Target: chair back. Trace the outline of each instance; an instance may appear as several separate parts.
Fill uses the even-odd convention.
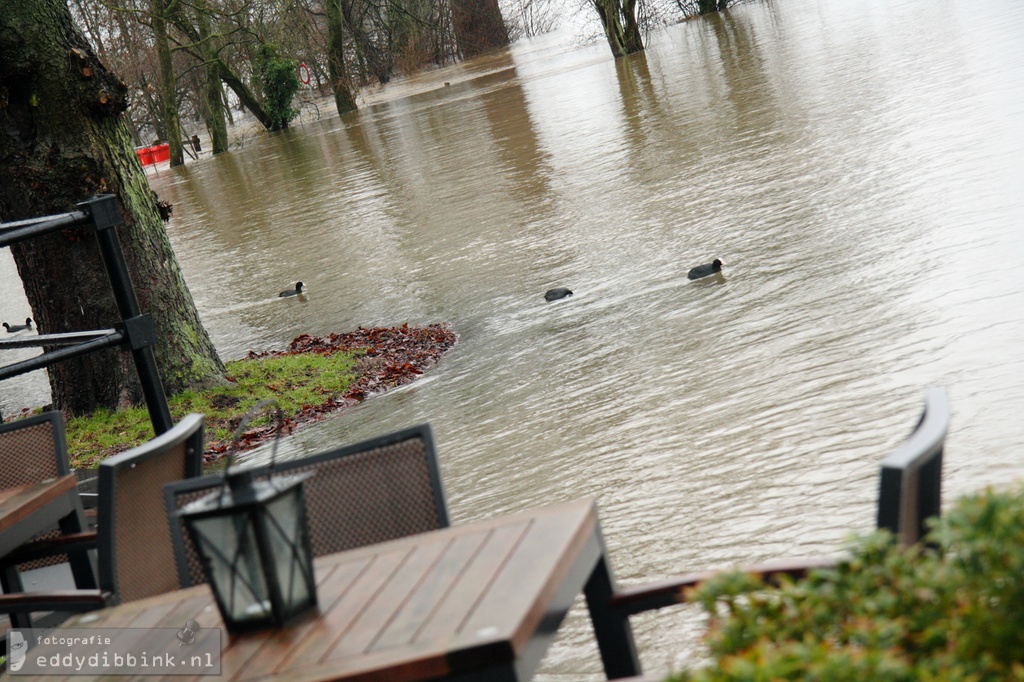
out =
[[[63,415],[58,411],[49,411],[0,425],[0,489],[9,488],[70,474],[66,445]]]
[[[189,414],[168,431],[137,447],[104,460],[99,466],[98,551],[98,568],[100,588],[112,592],[118,601],[126,602],[179,589],[174,549],[168,539],[170,532],[163,503],[162,487],[167,483],[197,476],[201,473],[204,447],[202,414]]]
[[[909,546],[919,541],[927,531],[924,520],[941,514],[941,484],[944,441],[948,431],[952,411],[945,388],[933,387],[927,390],[924,412],[910,437],[882,462],[878,514],[878,528],[890,530],[901,544]]]
[[[273,475],[290,475],[311,471],[315,474],[303,483],[311,545],[315,557],[449,526],[449,519],[439,466],[429,424],[424,424],[365,441],[303,458],[256,467],[253,474],[256,481]],[[163,488],[182,587],[207,581],[199,555],[176,512],[188,503],[220,488],[224,479],[218,475],[209,475],[196,479],[168,484]]]

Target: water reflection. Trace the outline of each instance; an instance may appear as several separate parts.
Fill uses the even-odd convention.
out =
[[[752,4],[656,33],[647,52],[613,62],[603,44],[571,51],[550,38],[525,42],[483,60],[419,75],[346,120],[329,119],[251,142],[244,150],[151,179],[160,194],[176,203],[170,234],[205,321],[225,356],[282,345],[299,333],[342,331],[362,325],[452,321],[461,344],[422,381],[288,438],[283,456],[295,456],[429,419],[434,426],[455,521],[586,495],[597,496],[617,572],[627,581],[699,568],[833,550],[850,530],[872,526],[877,463],[913,426],[927,384],[949,385],[955,414],[946,457],[946,497],[1023,474],[1024,294],[1017,285],[1024,258],[1017,232],[1024,219],[1024,6],[1000,0],[979,15],[966,1],[885,3],[876,7],[826,0],[812,8],[790,1]],[[646,667],[657,674],[693,655],[697,633],[692,612],[639,618],[635,623]],[[575,611],[545,665],[542,680],[597,678],[598,667],[585,620]],[[718,256],[728,263],[722,276],[689,282],[687,270]],[[310,288],[306,302],[276,299],[276,293],[301,278]],[[577,295],[549,305],[542,293],[566,285]]]

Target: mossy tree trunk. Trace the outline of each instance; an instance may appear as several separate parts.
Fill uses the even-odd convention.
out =
[[[345,64],[344,47],[344,23],[341,4],[341,0],[326,0],[326,11],[328,38],[327,53],[330,79],[335,98],[337,110],[340,115],[356,110],[357,106],[351,87]]]
[[[211,140],[211,150],[214,155],[228,151],[228,138],[223,89],[220,78],[219,57],[215,39],[211,34],[211,21],[205,2],[201,1],[194,4],[197,30],[199,38],[199,52],[204,62],[205,89],[203,95],[203,112],[206,124]]]
[[[153,37],[159,63],[159,82],[162,105],[162,115],[170,156],[170,166],[176,166],[184,164],[177,98],[177,82],[173,67],[173,56],[171,52],[167,30],[167,0],[151,0],[150,8]]]
[[[636,0],[592,0],[601,20],[608,43],[615,58],[621,57],[644,50],[642,37],[636,15]]]
[[[35,0],[29,3],[8,3],[0,14],[0,222],[66,212],[94,193],[113,193],[118,197],[124,222],[117,230],[142,310],[152,315],[159,338],[154,352],[168,393],[224,380],[224,368],[200,320],[159,216],[155,198],[132,147],[122,113],[126,107],[126,86],[102,65],[73,23],[64,0]],[[45,334],[112,327],[119,319],[93,235],[88,230],[70,230],[14,245],[11,249],[39,330]],[[50,381],[55,406],[74,414],[104,407],[141,403],[142,395],[130,353],[110,349],[50,367]]]

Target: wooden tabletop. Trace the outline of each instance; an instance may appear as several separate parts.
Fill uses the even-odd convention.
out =
[[[27,484],[13,488],[0,490],[0,532],[8,530],[16,524],[42,508],[53,500],[65,494],[69,491],[75,489],[77,483],[75,475],[68,475],[61,477]]]
[[[322,557],[315,561],[320,609],[291,627],[236,636],[223,635],[222,679],[312,681],[341,680],[384,680],[398,682],[453,676],[462,679],[529,679],[567,610],[605,557],[594,501],[581,500],[508,516],[444,529]],[[180,628],[191,619],[204,629],[222,627],[222,622],[208,586],[202,585],[71,618],[63,628]],[[46,653],[45,645],[31,650],[33,655]]]
[[[77,482],[74,474],[27,484],[13,488],[0,490],[0,534],[5,534],[56,500],[60,499],[76,489]],[[14,549],[17,545],[10,547],[0,547],[0,555]]]

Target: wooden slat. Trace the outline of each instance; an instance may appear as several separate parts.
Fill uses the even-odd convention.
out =
[[[387,583],[390,578],[407,558],[411,550],[407,547],[387,550],[375,556],[372,565],[367,568],[343,595],[328,611],[322,612],[306,641],[300,643],[288,654],[287,666],[281,665],[280,670],[291,671],[299,667],[320,661],[350,628],[374,597]],[[387,543],[390,547],[396,543]]]
[[[0,532],[6,531],[27,518],[51,501],[70,491],[75,490],[76,482],[74,475],[68,475],[62,477],[41,482],[36,482],[13,488],[0,491]]]
[[[420,543],[383,587],[359,614],[353,625],[328,653],[325,658],[337,659],[366,652],[387,626],[396,616],[400,608],[409,600],[437,562],[444,556],[451,541]]]
[[[415,592],[395,613],[391,621],[380,633],[376,640],[370,645],[369,650],[380,650],[410,644],[427,619],[442,603],[446,603],[451,590],[459,580],[466,577],[467,571],[492,531],[479,531],[455,537],[445,549],[443,563],[436,564],[418,585]]]
[[[518,653],[532,634],[532,630],[543,617],[543,599],[555,591],[554,576],[559,572],[560,566],[571,562],[582,543],[581,527],[593,532],[593,521],[596,517],[593,502],[586,501],[572,505],[562,505],[554,509],[538,510],[526,534],[509,560],[495,577],[495,585],[500,585],[502,589],[489,589],[462,626],[461,637],[468,641],[478,641],[491,637],[480,637],[480,632],[493,632],[493,638],[509,641]]]
[[[449,592],[445,600],[424,622],[415,639],[418,643],[448,640],[463,628],[463,623],[492,583],[495,576],[517,546],[529,526],[526,520],[491,529],[483,546],[474,561],[472,571],[464,573]]]
[[[320,614],[328,612],[372,562],[369,556],[356,561],[333,564],[317,571],[317,596]],[[259,654],[252,659],[251,665],[259,669],[276,672],[287,666],[285,656],[310,635],[316,627],[317,618],[305,618],[293,626],[276,631]]]

